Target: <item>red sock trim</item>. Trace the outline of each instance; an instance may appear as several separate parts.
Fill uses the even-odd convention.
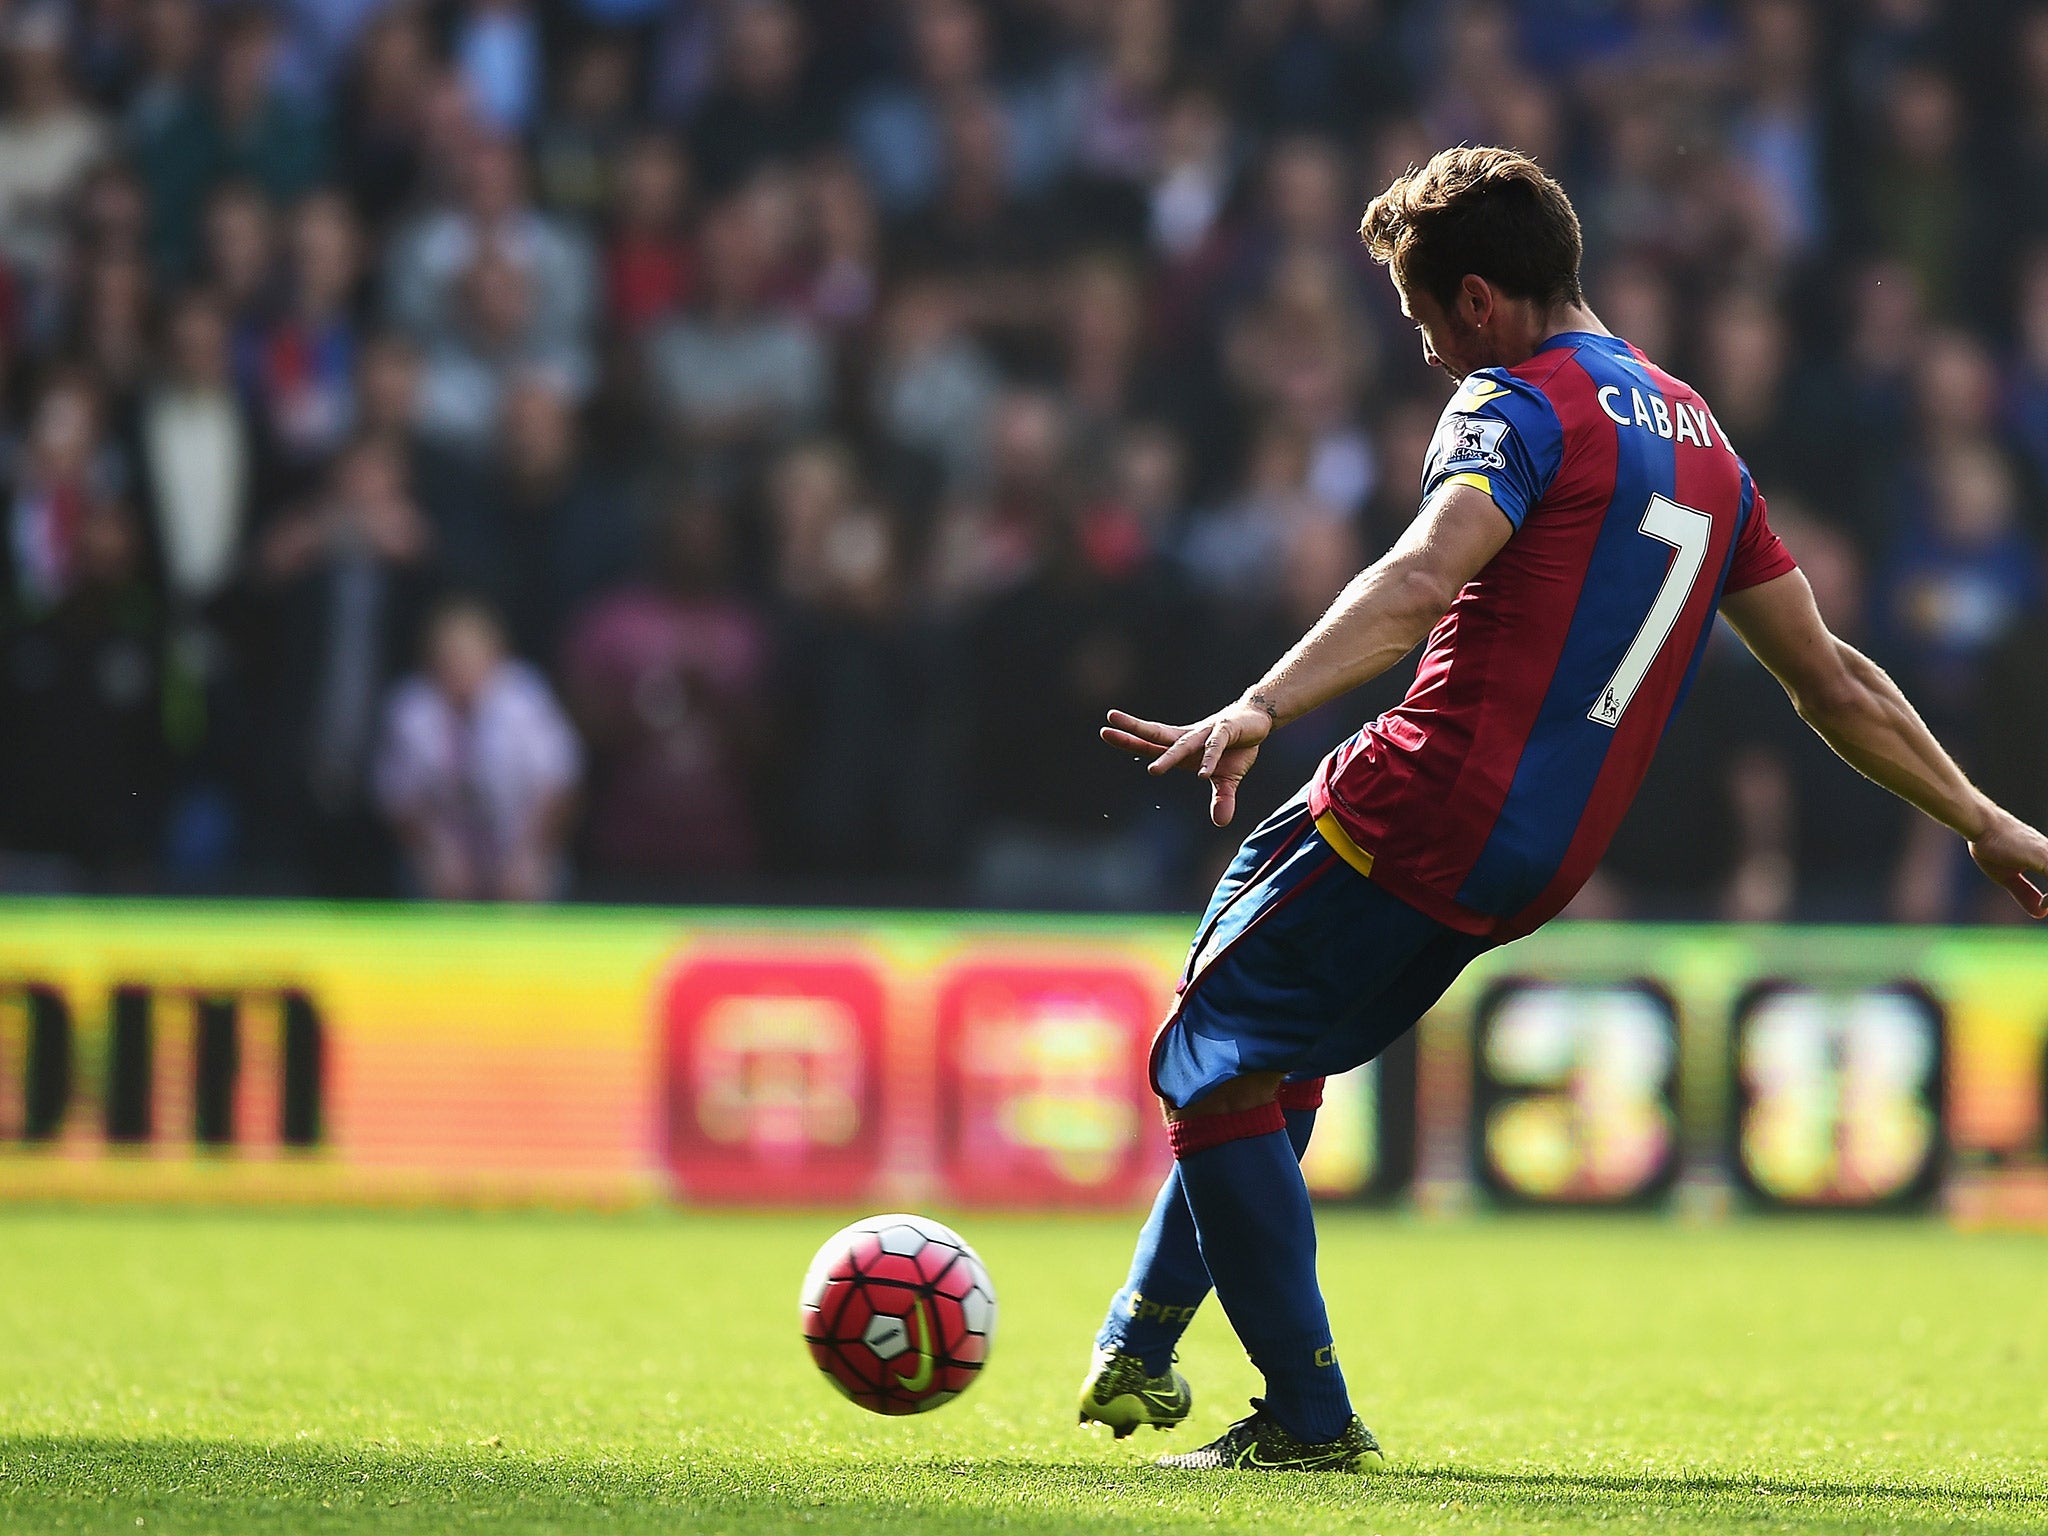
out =
[[[1288,1111],[1320,1109],[1324,1100],[1325,1077],[1284,1081],[1278,1087],[1276,1101],[1283,1112]]]
[[[1239,1139],[1247,1139],[1286,1129],[1284,1114],[1278,1102],[1271,1102],[1244,1111],[1191,1116],[1168,1123],[1168,1141],[1176,1159]]]

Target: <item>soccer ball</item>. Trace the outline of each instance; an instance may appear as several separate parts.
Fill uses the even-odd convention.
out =
[[[930,1219],[904,1213],[871,1216],[839,1231],[820,1248],[806,1275],[799,1303],[804,1338],[818,1367],[849,1399],[875,1413],[902,1415],[925,1412],[951,1401],[974,1382],[987,1358],[997,1313],[992,1282],[980,1259],[955,1231]]]

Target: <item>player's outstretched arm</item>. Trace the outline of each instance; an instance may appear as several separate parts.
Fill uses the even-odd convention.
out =
[[[1745,643],[1783,684],[1802,718],[1852,767],[1967,839],[1974,860],[1989,878],[2004,886],[2033,918],[2048,918],[2048,837],[2010,814],[1976,788],[1933,735],[1896,685],[1880,667],[1826,629],[1803,573],[1795,571],[1724,598],[1721,611]]]
[[[1458,593],[1503,548],[1514,528],[1489,495],[1469,484],[1450,484],[1430,500],[1392,550],[1348,584],[1317,624],[1239,700],[1190,726],[1173,726],[1112,710],[1100,735],[1113,748],[1150,759],[1153,774],[1188,766],[1212,782],[1211,822],[1227,826],[1234,814],[1237,787],[1271,731],[1383,673],[1416,645],[1451,606]]]

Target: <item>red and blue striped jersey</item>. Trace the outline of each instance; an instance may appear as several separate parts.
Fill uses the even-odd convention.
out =
[[[1502,550],[1463,590],[1430,635],[1407,697],[1325,759],[1310,789],[1311,812],[1331,815],[1372,860],[1371,878],[1451,928],[1509,939],[1533,930],[1561,910],[1593,872],[1640,785],[1657,745],[1697,671],[1722,597],[1794,569],[1743,464],[1698,394],[1618,337],[1573,332],[1551,338],[1525,364],[1468,375],[1445,409],[1424,470],[1423,499],[1461,480],[1486,491],[1516,529]]]

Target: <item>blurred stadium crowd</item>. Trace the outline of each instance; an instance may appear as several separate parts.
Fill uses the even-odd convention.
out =
[[[2048,9],[1930,0],[1529,0],[1516,4],[1362,0],[299,0],[15,0],[0,23],[0,494],[4,494],[0,884],[13,889],[529,898],[876,900],[1132,909],[1197,900],[1227,838],[1205,834],[1190,785],[1158,785],[1094,741],[1106,705],[1187,718],[1241,689],[1409,519],[1422,455],[1446,392],[1353,233],[1369,193],[1444,143],[1492,140],[1531,150],[1563,177],[1587,224],[1590,298],[1609,325],[1699,385],[1752,467],[1834,623],[1887,663],[1995,794],[2048,820],[2048,627],[2041,535],[2048,494]],[[1957,854],[1831,760],[1738,646],[1720,643],[1584,913],[1933,919],[1986,916]],[[1256,772],[1243,815],[1278,801],[1400,678],[1286,732]]]

